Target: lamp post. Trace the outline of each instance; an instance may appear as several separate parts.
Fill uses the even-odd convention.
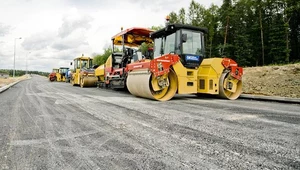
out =
[[[18,39],[22,39],[20,36],[19,38],[15,38],[14,41],[14,66],[13,73],[13,77],[15,77],[15,61],[16,47],[16,40]]]
[[[28,52],[26,56],[26,76],[28,73],[28,55],[32,52]]]

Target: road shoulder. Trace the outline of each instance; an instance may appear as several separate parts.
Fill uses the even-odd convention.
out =
[[[27,80],[31,78],[31,76],[29,75],[27,75],[27,78],[22,79],[18,80],[15,82],[9,84],[2,87],[0,87],[0,93],[4,92],[5,91],[16,84],[24,80]]]
[[[243,94],[238,98],[243,99],[255,100],[264,101],[272,101],[276,102],[287,103],[300,104],[300,99],[298,98],[290,98],[286,97],[272,96],[255,95],[245,94]]]

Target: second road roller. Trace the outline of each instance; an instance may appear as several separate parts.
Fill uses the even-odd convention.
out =
[[[129,92],[133,95],[146,98],[162,101],[167,101],[174,97],[175,94],[194,94],[198,95],[205,94],[215,95],[224,98],[233,100],[238,98],[242,92],[242,82],[243,68],[238,66],[238,64],[233,60],[229,58],[205,58],[204,36],[208,29],[188,25],[178,24],[166,24],[165,28],[159,30],[154,32],[150,33],[150,37],[154,40],[154,52],[152,60],[142,60],[131,63],[125,67],[128,72],[126,80],[126,85]]]
[[[70,81],[73,86],[78,85],[83,88],[84,87],[96,87],[97,78],[95,76],[95,70],[92,64],[93,64],[93,59],[89,57],[84,56],[84,54],[82,54],[82,56],[74,59],[74,73],[72,73],[71,79]],[[72,63],[71,64],[72,66]]]

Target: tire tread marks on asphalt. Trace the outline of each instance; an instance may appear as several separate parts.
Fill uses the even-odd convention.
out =
[[[73,87],[69,84],[57,82],[52,83],[35,76],[31,80],[22,82],[15,86],[14,91],[8,90],[0,95],[21,96],[16,98],[7,97],[9,101],[0,100],[0,104],[6,104],[5,108],[14,114],[9,115],[5,112],[0,112],[0,116],[4,117],[0,128],[10,131],[9,136],[2,132],[3,139],[0,143],[9,143],[1,147],[0,154],[2,168],[43,169],[177,169],[300,169],[299,154],[299,138],[297,138],[300,117],[294,104],[290,109],[285,104],[277,110],[272,108],[274,104],[265,102],[216,100],[212,99],[182,98],[178,97],[168,102],[158,102],[134,97],[127,93],[91,88],[85,88]],[[17,101],[17,105],[10,104]],[[289,109],[286,114],[284,109]]]

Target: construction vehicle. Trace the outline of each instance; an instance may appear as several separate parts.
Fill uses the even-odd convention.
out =
[[[125,70],[127,70],[126,85],[129,92],[133,95],[146,98],[162,101],[170,100],[176,94],[194,94],[199,95],[204,94],[215,95],[224,98],[233,100],[238,98],[242,91],[242,80],[243,70],[234,60],[227,58],[205,58],[204,34],[207,33],[207,29],[188,25],[176,24],[171,24],[167,23],[166,27],[157,31],[150,33],[151,38],[154,40],[154,58],[151,60],[143,60],[128,64]]]
[[[48,77],[50,79],[48,80],[52,82],[57,80],[57,74],[59,71],[59,69],[55,68],[54,67],[51,73],[50,73]]]
[[[71,79],[70,81],[73,86],[78,85],[83,88],[84,87],[96,87],[97,78],[95,76],[95,70],[92,64],[93,62],[93,58],[87,57],[82,54],[82,56],[74,59],[74,73],[72,73]],[[72,66],[72,63],[71,64]]]
[[[52,73],[49,74],[49,80],[52,81],[59,81],[57,82],[65,81],[66,79],[66,74],[69,68],[65,67],[60,67],[59,69],[55,68],[53,69]]]
[[[109,87],[115,89],[126,89],[127,64],[140,60],[142,60],[143,56],[141,51],[139,48],[143,43],[150,44],[154,41],[149,37],[151,32],[153,31],[146,28],[133,27],[125,30],[121,29],[121,32],[117,34],[111,38],[112,42],[113,51],[111,55],[107,59],[106,63],[100,66],[95,70],[95,74],[98,80],[98,87]],[[121,45],[121,50],[117,47]],[[148,56],[144,56],[145,58]]]
[[[59,70],[58,74],[59,73],[58,75],[57,73],[57,81],[60,82],[65,82],[66,78],[66,75],[69,69],[68,67],[60,67]]]

